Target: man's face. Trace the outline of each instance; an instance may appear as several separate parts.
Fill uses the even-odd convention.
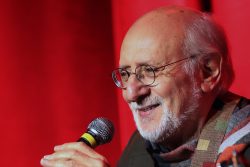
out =
[[[127,88],[123,89],[123,96],[125,100],[129,105],[131,109],[138,129],[140,133],[144,138],[153,142],[161,142],[167,139],[173,139],[179,136],[180,131],[184,130],[185,126],[192,118],[198,106],[199,92],[194,82],[194,78],[186,74],[183,69],[184,61],[168,67],[164,70],[156,73],[156,79],[153,85],[149,86],[145,86],[133,75],[130,76],[128,81]],[[147,35],[146,33],[140,32],[135,33],[131,32],[124,40],[121,51],[120,66],[125,68],[129,71],[134,72],[136,67],[140,65],[145,64],[157,67],[179,60],[184,58],[184,57],[181,51],[181,46],[179,38],[171,36],[167,39],[153,34]]]

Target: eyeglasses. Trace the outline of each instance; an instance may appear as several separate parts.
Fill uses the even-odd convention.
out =
[[[123,68],[118,68],[112,71],[112,78],[117,87],[124,89],[127,87],[127,82],[129,78],[132,74],[135,74],[136,78],[145,86],[149,86],[153,84],[154,83],[156,78],[156,74],[158,71],[162,71],[166,69],[166,67],[191,58],[193,58],[196,56],[190,56],[170,63],[159,67],[155,67],[148,65],[142,65],[138,66],[135,68],[135,72],[130,72],[127,70]]]

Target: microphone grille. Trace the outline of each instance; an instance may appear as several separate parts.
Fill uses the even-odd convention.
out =
[[[97,139],[98,144],[104,144],[110,142],[112,140],[114,133],[114,128],[113,123],[109,120],[105,118],[101,117],[99,118],[97,118],[91,122],[88,126],[88,132],[90,132],[93,136],[94,134],[96,141]]]

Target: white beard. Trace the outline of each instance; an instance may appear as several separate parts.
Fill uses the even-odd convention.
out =
[[[150,123],[151,118],[148,118],[142,119],[136,109],[142,105],[139,105],[135,102],[130,103],[130,107],[132,111],[136,126],[139,132],[143,138],[150,141],[155,143],[163,141],[169,137],[173,136],[177,129],[182,126],[184,122],[191,119],[192,115],[194,115],[197,111],[198,105],[198,101],[200,97],[200,91],[194,84],[193,88],[193,92],[192,96],[189,100],[185,106],[186,106],[186,110],[182,113],[180,117],[177,117],[174,112],[169,109],[163,102],[162,98],[158,96],[154,97],[147,97],[144,102],[144,105],[154,104],[158,103],[161,105],[157,107],[162,107],[163,109],[163,114],[160,119],[159,123],[155,124],[150,127],[150,129],[143,129],[141,125],[141,124],[145,124]]]

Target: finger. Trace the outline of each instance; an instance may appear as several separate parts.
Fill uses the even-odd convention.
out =
[[[58,160],[51,160],[45,159],[43,158],[40,162],[40,164],[44,167],[74,167],[79,166],[75,161],[65,160],[62,159]]]
[[[98,167],[107,167],[109,166],[107,162],[102,160],[98,159],[91,158],[85,155],[84,156],[80,154],[74,154],[67,152],[62,152],[62,151],[50,155],[44,156],[44,158],[40,162],[42,166],[47,167],[65,167],[63,166],[72,167],[80,166],[83,167],[91,166]]]
[[[54,153],[49,155],[46,155],[42,158],[49,160],[57,160],[62,159],[66,160],[75,159],[86,159],[91,158],[93,157],[89,157],[87,154],[83,154],[83,153],[76,150],[71,150],[67,149],[69,150],[62,150],[55,152]]]
[[[84,143],[80,142],[73,142],[71,143],[67,143],[62,145],[56,146],[54,147],[54,151],[58,151],[69,150],[75,150],[82,153],[83,154],[89,155],[87,156],[94,158],[101,159],[105,158],[103,156],[99,154],[91,148]]]
[[[91,163],[93,164],[98,162],[99,161],[101,163],[108,164],[108,161],[103,156],[96,158],[91,157],[84,153],[80,152],[76,150],[61,150],[49,155],[44,156],[44,159],[49,160],[73,160],[80,163],[85,162]]]

